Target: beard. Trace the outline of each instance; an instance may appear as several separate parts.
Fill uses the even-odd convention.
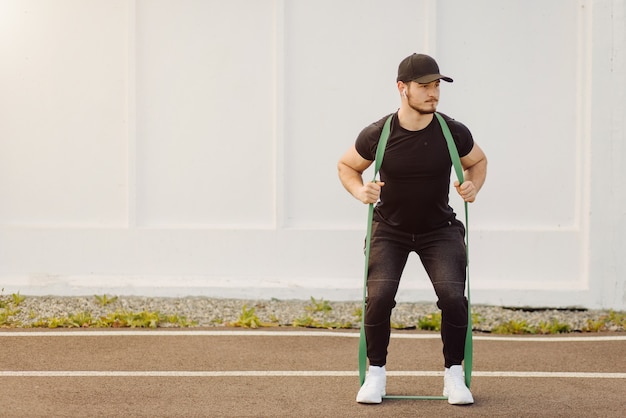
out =
[[[411,104],[409,99],[409,107],[410,107],[417,112],[423,115],[432,114],[436,112],[436,108],[438,103],[438,101],[432,101],[426,102],[420,105],[415,105]]]

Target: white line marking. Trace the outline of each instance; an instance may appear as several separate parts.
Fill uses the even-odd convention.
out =
[[[626,341],[626,335],[600,336],[594,336],[584,337],[580,336],[576,337],[567,337],[569,336],[556,337],[547,335],[542,337],[505,336],[474,336],[472,340],[487,341],[504,341],[527,342],[591,342],[614,341]]]
[[[545,378],[599,378],[622,379],[626,379],[626,373],[610,373],[588,372],[525,372],[503,371],[494,371],[492,372],[472,372],[472,376],[476,375],[482,377],[515,377],[532,378],[536,377]]]
[[[240,330],[217,330],[213,331],[201,330],[196,331],[188,330],[131,330],[109,331],[99,331],[81,330],[79,331],[44,331],[22,332],[0,332],[0,337],[63,337],[82,337],[123,336],[140,336],[144,337],[157,336],[260,336],[269,336],[273,337],[282,336],[295,337],[299,336],[306,337],[315,337],[319,336],[328,337],[359,337],[359,333],[338,332],[322,331],[318,332],[310,331],[286,331],[282,332],[278,331]],[[434,337],[424,333],[424,338],[441,338],[438,334]]]
[[[240,336],[246,337],[251,336],[280,337],[336,337],[359,338],[359,333],[355,331],[351,332],[315,331],[281,331],[247,330],[138,330],[103,331],[78,330],[76,331],[34,331],[30,332],[16,331],[0,331],[0,338],[5,337],[107,337],[114,336],[118,337],[137,336],[147,337],[156,336]],[[478,341],[505,341],[528,342],[588,342],[611,341],[626,341],[626,335],[590,336],[561,336],[557,337],[548,335],[540,337],[516,336],[496,336],[474,335],[473,340]],[[397,339],[441,339],[440,334],[436,333],[427,334],[397,333],[392,333],[391,337]]]
[[[0,377],[354,377],[358,376],[358,371],[0,371]],[[565,372],[529,372],[497,371],[487,372],[473,371],[472,377],[494,377],[533,378],[562,378],[605,379],[626,379],[626,373]],[[443,377],[443,372],[437,371],[388,371],[387,376],[418,377]]]

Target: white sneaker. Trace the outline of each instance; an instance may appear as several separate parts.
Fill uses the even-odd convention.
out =
[[[472,404],[474,403],[473,397],[470,391],[465,384],[463,369],[461,365],[455,365],[445,369],[444,378],[444,385],[443,396],[448,396],[448,402],[455,405]]]
[[[385,366],[380,367],[378,366],[370,366],[366,378],[357,395],[356,400],[358,403],[373,404],[379,404],[382,402],[382,398],[386,393],[386,373]]]

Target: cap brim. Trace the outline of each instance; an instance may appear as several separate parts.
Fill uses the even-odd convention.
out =
[[[430,74],[418,78],[412,81],[422,84],[427,84],[437,80],[443,80],[447,82],[453,82],[453,79],[449,77],[439,74]]]

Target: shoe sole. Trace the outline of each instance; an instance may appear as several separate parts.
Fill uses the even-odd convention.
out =
[[[359,398],[356,399],[357,403],[366,404],[378,404],[382,403],[382,397],[385,396],[385,393],[382,393],[381,396],[380,401],[378,398],[374,400],[368,399],[363,399],[359,400]]]
[[[357,400],[357,403],[364,404],[378,404],[382,403],[382,398],[380,401],[362,400]]]
[[[474,403],[474,401],[450,401],[448,398],[448,403],[452,405],[470,405]]]
[[[443,394],[444,397],[448,397],[448,403],[452,405],[466,405],[473,404],[474,402],[473,398],[472,398],[468,400],[463,399],[459,400],[451,400],[445,390],[443,393]]]

